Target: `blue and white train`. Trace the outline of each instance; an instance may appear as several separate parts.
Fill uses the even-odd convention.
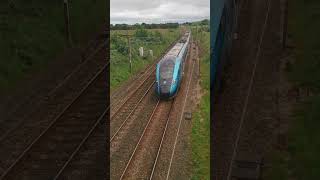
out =
[[[175,97],[180,87],[183,75],[185,63],[189,47],[190,37],[191,36],[190,32],[186,32],[183,36],[169,51],[159,62],[157,65],[156,70],[156,92],[158,96],[162,99],[167,99]]]

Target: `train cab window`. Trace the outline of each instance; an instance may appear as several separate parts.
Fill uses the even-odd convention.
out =
[[[175,65],[174,61],[174,57],[167,57],[165,60],[164,58],[160,64],[160,78],[163,79],[168,79],[172,78],[174,69],[174,65]]]

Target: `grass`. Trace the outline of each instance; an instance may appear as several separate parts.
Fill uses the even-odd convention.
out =
[[[111,42],[111,51],[110,55],[111,59],[110,78],[110,86],[112,91],[118,87],[132,76],[144,68],[144,67],[152,62],[164,52],[169,46],[173,42],[179,37],[179,29],[164,29],[160,30],[156,29],[146,30],[151,34],[149,38],[156,38],[154,34],[156,31],[162,33],[162,38],[161,42],[156,43],[152,41],[148,42],[143,38],[142,39],[132,38],[132,73],[130,73],[129,59],[127,50],[123,50],[123,52],[120,52],[119,49],[116,49],[116,44]],[[117,30],[115,31],[111,31],[111,39],[116,36],[116,38],[121,38],[117,40],[120,40],[119,44],[123,44],[124,49],[128,48],[127,41],[125,38],[115,35],[118,34],[126,34],[126,31]],[[153,50],[153,60],[149,55],[145,58],[140,57],[138,52],[139,47],[144,47],[144,54],[149,50]],[[130,30],[128,34],[134,34],[136,30]]]
[[[314,179],[320,179],[320,158],[319,154],[320,150],[320,133],[319,129],[320,125],[320,97],[319,93],[320,85],[320,43],[319,39],[320,25],[320,2],[316,0],[301,1],[297,0],[290,1],[289,13],[291,12],[289,16],[289,24],[290,38],[292,38],[295,46],[294,53],[296,61],[289,70],[288,75],[289,78],[292,83],[300,87],[309,89],[316,94],[304,102],[299,104],[295,109],[288,135],[289,139],[288,149],[285,151],[274,152],[272,156],[273,158],[272,168],[267,174],[267,179],[276,180],[290,179],[291,176],[295,179],[307,180]]]
[[[292,67],[292,71],[290,72],[289,76],[292,81],[300,86],[310,88],[317,91],[320,89],[320,43],[319,39],[320,23],[320,2],[316,0],[301,1],[295,0],[291,2],[290,9],[292,12],[289,21],[290,35],[294,40],[296,46],[295,53],[297,61]]]
[[[320,137],[319,129],[320,123],[319,121],[320,117],[320,96],[314,96],[299,106],[294,113],[293,120],[289,133],[289,143],[287,151],[276,151],[272,152],[271,158],[272,162],[271,168],[266,174],[266,179],[275,180],[283,180],[290,179],[290,177],[295,177],[296,179],[303,180],[320,179],[320,159],[319,155],[320,149],[320,145],[319,141]]]
[[[316,96],[311,98],[306,102],[296,111],[295,115],[295,119],[291,130],[289,136],[289,142],[288,153],[290,158],[288,162],[289,170],[293,172],[293,175],[299,179],[303,179],[307,180],[312,179],[320,179],[320,159],[319,155],[320,149],[320,142],[319,144],[320,134],[319,130],[320,124],[319,120],[320,118],[320,111],[319,113],[320,105],[320,96]]]
[[[201,80],[201,86],[203,91],[203,95],[201,99],[200,105],[198,109],[194,114],[194,117],[192,131],[192,156],[193,168],[192,179],[196,180],[201,179],[210,179],[210,67],[210,52],[209,54],[210,46],[210,32],[203,32],[195,33],[195,29],[192,27],[192,34],[195,40],[199,40],[200,44]]]
[[[0,88],[9,89],[15,86],[17,82],[24,76],[29,73],[40,68],[44,68],[49,61],[51,61],[67,47],[65,39],[63,5],[62,1],[51,1],[31,0],[32,1],[14,0],[10,6],[6,5],[1,5],[1,12],[6,12],[7,15],[1,14],[0,33],[1,42],[0,47]],[[105,20],[105,12],[106,2],[100,1],[93,1],[89,2],[84,0],[70,1],[70,19],[72,35],[75,47],[85,39],[82,38],[97,32],[98,28],[101,28]]]

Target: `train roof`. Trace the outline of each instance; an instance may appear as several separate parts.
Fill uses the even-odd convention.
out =
[[[166,56],[170,56],[177,57],[182,49],[184,44],[185,43],[176,43],[172,49],[166,54]]]
[[[176,57],[175,56],[167,55],[161,59],[159,63],[161,64],[168,61],[173,61],[171,62],[175,63]]]
[[[187,31],[181,38],[179,41],[181,43],[186,43],[190,35],[189,31],[188,33]]]
[[[173,46],[161,60],[160,62],[166,61],[167,60],[171,60],[175,61],[177,56],[178,56],[181,51],[183,48],[183,47],[187,41],[190,34],[188,31],[187,33],[185,33],[179,41]]]

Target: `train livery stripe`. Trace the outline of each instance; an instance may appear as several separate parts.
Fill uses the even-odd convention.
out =
[[[170,90],[170,94],[172,95],[176,92],[174,92],[177,88],[179,86],[176,86],[180,83],[178,79],[179,79],[178,75],[179,76],[178,72],[180,67],[181,59],[182,58],[178,57],[175,64],[173,76],[173,80]]]
[[[159,76],[160,72],[160,68],[159,64],[157,64],[156,73],[156,83],[158,84],[160,81],[160,77]],[[157,85],[156,87],[157,89],[157,93],[160,94],[160,86]]]

